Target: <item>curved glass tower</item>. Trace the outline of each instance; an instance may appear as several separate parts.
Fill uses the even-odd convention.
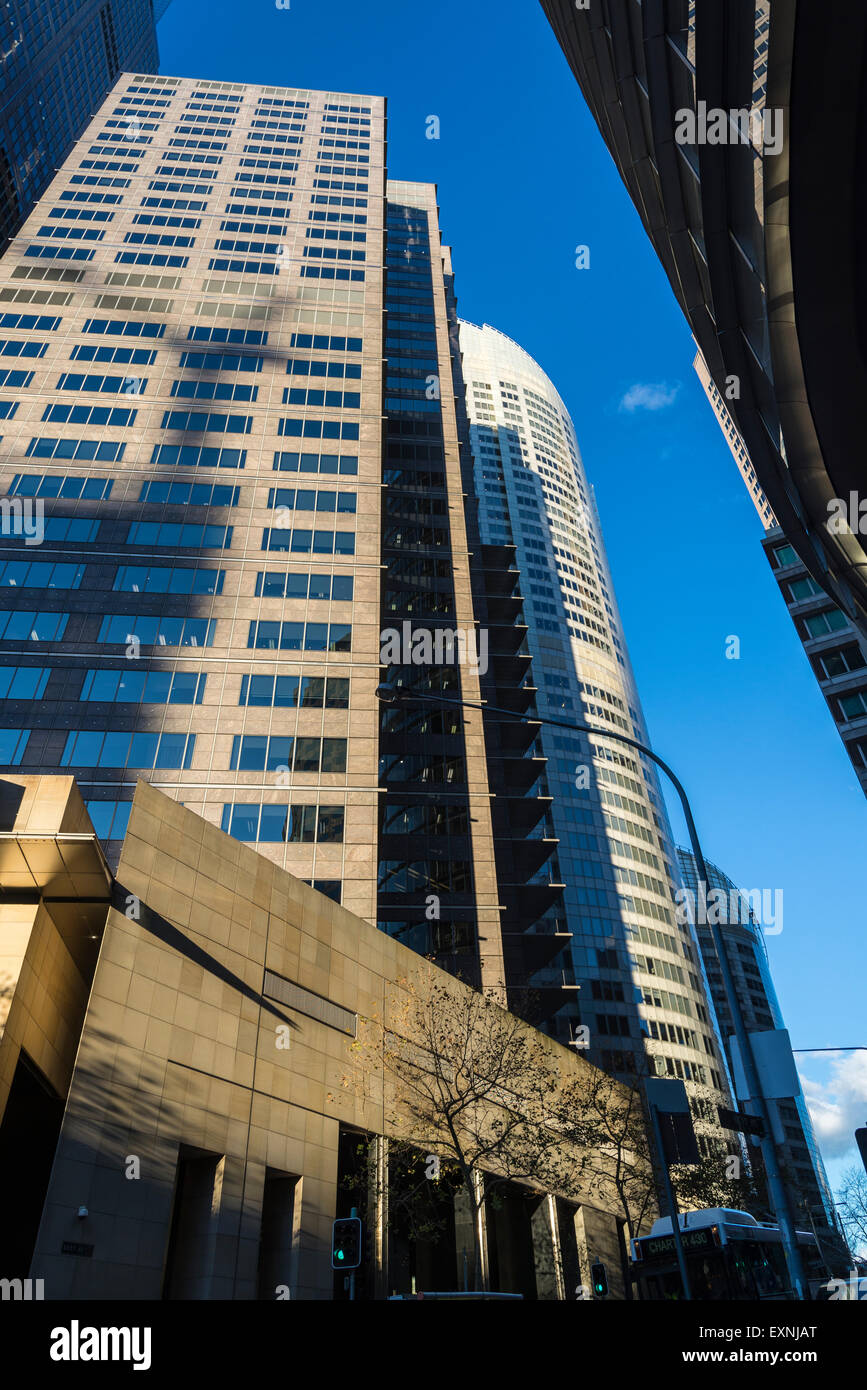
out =
[[[684,1078],[696,1098],[695,1112],[707,1116],[702,1148],[711,1132],[719,1136],[713,1102],[727,1096],[724,1061],[699,954],[690,926],[677,923],[671,896],[681,882],[670,828],[654,765],[604,733],[605,728],[649,742],[622,629],[593,496],[585,475],[571,418],[554,385],[528,353],[496,329],[462,322],[460,337],[482,543],[515,546],[540,716],[598,726],[599,737],[540,727],[536,753],[547,760],[545,774],[563,889],[564,918],[579,993],[565,997],[551,1028],[561,1040],[586,1047],[590,1060],[616,1074],[635,1074],[645,1053],[658,1074]]]

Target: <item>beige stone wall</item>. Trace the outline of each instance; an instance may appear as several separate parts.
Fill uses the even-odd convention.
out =
[[[353,1047],[353,1023],[341,1032],[342,1014],[383,1017],[400,1008],[401,981],[438,982],[459,993],[466,987],[145,783],[140,782],[118,871],[120,891],[109,914],[33,1268],[34,1276],[46,1278],[46,1297],[160,1297],[180,1144],[223,1159],[211,1207],[211,1271],[199,1296],[255,1298],[263,1184],[267,1170],[296,1177],[296,1233],[291,1296],[310,1299],[331,1297],[330,1226],[335,1213],[339,1124],[379,1133],[396,1128],[368,1051]],[[266,970],[312,993],[301,1010],[276,1002],[264,993]],[[545,1037],[552,1064],[575,1074],[588,1065]],[[95,1249],[88,1259],[60,1254],[62,1241],[90,1242]],[[139,1159],[140,1177],[126,1178],[132,1157]],[[90,1211],[84,1222],[75,1215],[80,1204]],[[288,1029],[289,1048],[278,1045]]]

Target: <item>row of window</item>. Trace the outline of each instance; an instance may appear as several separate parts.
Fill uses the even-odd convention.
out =
[[[154,769],[188,769],[191,764],[196,739],[194,734],[73,730],[68,734],[61,758],[61,766]]]
[[[239,841],[269,843],[343,843],[345,809],[341,806],[283,804],[231,803],[224,805],[221,821],[221,829]]]
[[[230,770],[308,773],[340,773],[346,770],[347,738],[294,736],[238,735],[233,738],[230,762]]]

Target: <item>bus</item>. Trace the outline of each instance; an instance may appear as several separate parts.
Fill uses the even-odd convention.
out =
[[[721,1207],[681,1213],[678,1220],[693,1300],[793,1300],[798,1296],[791,1286],[779,1226],[760,1222],[747,1212]],[[655,1221],[648,1235],[632,1240],[631,1274],[639,1299],[655,1301],[684,1298],[670,1216]],[[811,1294],[816,1291],[825,1273],[816,1238],[811,1232],[795,1232]]]

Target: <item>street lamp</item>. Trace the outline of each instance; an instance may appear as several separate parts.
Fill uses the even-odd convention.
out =
[[[760,1146],[764,1161],[769,1195],[781,1232],[782,1243],[793,1285],[800,1300],[805,1298],[806,1282],[787,1193],[781,1177],[769,1113],[762,1090],[751,1042],[735,987],[724,938],[718,923],[708,922],[721,970],[724,990],[739,1050],[749,1098],[757,1107],[764,1131]],[[685,790],[671,767],[648,746],[623,733],[532,714],[523,714],[488,703],[474,703],[380,684],[375,694],[384,704],[395,704],[403,700],[421,701],[497,714],[520,721],[537,723],[615,740],[640,752],[665,772],[678,794],[683,811],[699,879],[698,887],[701,900],[707,899],[708,874],[691,808]]]

